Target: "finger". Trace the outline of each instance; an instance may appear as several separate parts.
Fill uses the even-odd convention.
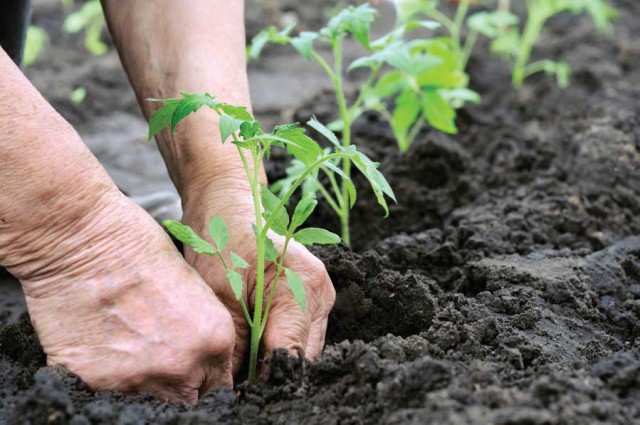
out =
[[[276,294],[272,303],[271,309],[263,337],[263,342],[266,354],[268,354],[274,350],[282,348],[287,350],[291,355],[295,355],[299,352],[303,353],[306,348],[308,340],[311,322],[311,316],[308,311],[303,311],[296,302],[291,292],[286,286],[286,282],[282,278],[276,289]]]
[[[323,315],[322,317],[312,322],[309,335],[306,351],[306,357],[311,360],[313,360],[322,353],[325,343],[325,338],[328,321],[328,315]]]
[[[233,373],[232,375],[233,356],[229,356],[229,357],[225,364],[221,364],[216,359],[205,366],[205,377],[197,393],[198,398],[201,398],[214,388],[225,387],[233,387]]]
[[[232,372],[233,376],[237,376],[246,362],[248,347],[248,343],[250,339],[250,330],[243,312],[236,309],[232,309],[228,307],[230,311],[234,325],[236,334],[236,338],[232,358]]]

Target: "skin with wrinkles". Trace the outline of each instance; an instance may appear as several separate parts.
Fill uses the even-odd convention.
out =
[[[146,213],[123,196],[75,132],[34,89],[6,54],[0,50],[0,245],[0,264],[21,280],[32,320],[51,365],[64,365],[94,389],[152,393],[162,399],[194,401],[208,389],[233,383],[233,374],[243,367],[247,324],[236,319],[236,304],[217,266],[202,262],[187,250],[188,266],[161,228]],[[179,2],[155,1],[153,8],[134,2],[103,2],[112,34],[139,100],[175,95],[180,91],[211,89],[232,103],[250,105],[245,67],[242,2],[205,1]],[[252,195],[242,182],[243,169],[229,145],[222,145],[209,130],[217,119],[201,111],[174,136],[163,134],[158,141],[172,178],[182,197],[186,223],[198,228],[203,218],[222,213],[236,229],[229,245],[248,261],[255,255],[247,242],[252,219],[242,212]],[[265,352],[283,347],[293,351],[302,350],[311,358],[320,352],[324,339],[327,317],[334,300],[333,288],[323,264],[301,246],[292,247],[288,266],[296,270],[306,283],[310,308],[304,316],[288,291],[278,293],[265,334]]]
[[[158,104],[144,99],[176,97],[180,91],[216,93],[218,102],[250,106],[246,66],[243,2],[228,2],[221,0],[194,0],[187,8],[169,0],[162,0],[151,10],[139,2],[131,2],[125,5],[118,2],[104,2],[107,20],[123,63],[145,114],[149,117]],[[183,222],[202,234],[206,223],[215,215],[221,214],[230,228],[232,237],[230,248],[251,263],[255,260],[255,244],[251,227],[255,221],[251,191],[234,144],[221,144],[217,122],[218,118],[212,110],[201,110],[180,124],[173,135],[167,129],[158,135],[158,143],[173,180],[182,196],[184,213]],[[264,347],[266,352],[279,348],[287,348],[294,355],[301,349],[308,358],[316,357],[322,350],[328,315],[335,298],[333,286],[323,264],[302,246],[294,242],[287,255],[287,267],[294,269],[303,279],[311,298],[308,312],[303,315],[286,285],[281,285],[265,330]],[[201,275],[231,312],[236,326],[236,346],[234,358],[234,373],[240,371],[247,354],[249,328],[225,276],[224,269],[212,258],[199,258],[187,247],[186,259]],[[148,44],[144,49],[131,47],[141,38]],[[218,19],[220,10],[224,10],[224,19]],[[246,276],[256,276],[248,268]],[[261,183],[266,184],[266,176],[262,174]],[[214,156],[202,152],[215,152]]]

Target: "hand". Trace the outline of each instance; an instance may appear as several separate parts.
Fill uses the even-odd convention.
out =
[[[299,273],[305,284],[307,307],[303,313],[286,284],[286,278],[280,278],[263,337],[263,348],[266,353],[278,348],[284,348],[294,355],[300,350],[308,359],[314,359],[323,349],[328,317],[335,300],[335,291],[323,264],[303,246],[291,241],[286,254],[285,266]],[[215,214],[222,215],[230,230],[230,241],[228,250],[235,252],[252,265],[243,273],[248,286],[245,296],[249,311],[253,312],[254,300],[256,247],[252,227],[255,220],[252,196],[246,185],[233,179],[226,180],[218,179],[215,184],[211,184],[196,193],[191,193],[185,201],[183,221],[201,235],[208,235],[207,225]],[[196,269],[230,311],[236,330],[236,343],[233,357],[233,370],[235,375],[239,372],[247,356],[250,337],[250,331],[240,304],[236,299],[227,280],[223,266],[217,257],[197,255],[188,247],[185,254],[187,261]],[[273,283],[276,271],[274,264],[268,263],[265,273],[265,295]],[[283,237],[270,235],[277,248],[282,249]]]
[[[49,365],[62,365],[77,375],[93,389],[151,393],[164,400],[196,402],[199,395],[216,386],[232,386],[231,359],[235,336],[230,314],[192,268],[188,266],[159,226],[149,216],[116,191],[84,212],[80,222],[57,216],[53,228],[62,229],[60,233],[30,234],[31,238],[45,239],[46,252],[21,252],[25,259],[37,257],[42,263],[31,270],[22,270],[21,277],[31,318],[47,356]]]

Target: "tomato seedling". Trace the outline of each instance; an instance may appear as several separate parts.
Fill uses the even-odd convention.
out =
[[[294,24],[280,31],[273,27],[258,34],[248,49],[249,58],[257,59],[267,43],[285,44],[292,45],[305,59],[316,62],[332,81],[336,97],[339,120],[330,125],[331,129],[341,131],[341,147],[348,150],[352,142],[352,123],[366,111],[377,111],[389,122],[402,153],[409,148],[425,124],[448,133],[456,133],[456,109],[466,101],[479,101],[479,95],[467,89],[468,78],[460,68],[457,55],[449,43],[441,39],[421,39],[407,40],[407,34],[418,29],[435,29],[441,25],[433,21],[422,21],[411,18],[399,21],[392,31],[375,41],[370,41],[370,28],[377,12],[368,3],[357,7],[349,6],[331,18],[326,26],[317,32],[302,32],[296,36],[292,35]],[[349,218],[349,188],[345,182],[349,182],[351,175],[351,162],[336,157],[329,172],[326,187],[312,175],[305,184],[305,190],[320,193],[340,219],[343,242],[350,245]],[[357,98],[350,103],[347,98],[343,83],[345,72],[360,68],[369,69],[369,78],[360,86]],[[366,50],[366,54],[356,59],[346,67],[344,63],[344,42],[349,35]],[[287,177],[274,186],[282,194],[303,170],[302,164],[295,162],[287,169]],[[330,46],[333,60],[327,61],[315,47],[315,43]],[[337,183],[337,177],[342,177],[342,184]],[[392,99],[394,106],[390,109],[389,104]]]
[[[556,76],[557,85],[563,88],[569,86],[570,68],[566,62],[550,60],[546,59],[530,62],[530,57],[535,46],[538,42],[546,23],[555,16],[564,12],[569,12],[574,14],[589,13],[599,31],[610,32],[612,28],[612,22],[616,15],[616,11],[610,6],[606,0],[526,0],[526,20],[523,30],[519,30],[517,17],[513,15],[513,23],[504,27],[496,36],[491,45],[491,50],[505,58],[512,66],[512,84],[517,87],[521,86],[525,79],[534,74],[541,72]]]
[[[468,16],[470,0],[460,0],[455,15],[451,18],[439,10],[440,1],[436,0],[396,0],[399,19],[410,19],[414,16],[422,14],[440,23],[449,33],[448,41],[454,51],[458,54],[460,70],[464,70],[480,35],[491,39],[491,51],[505,58],[512,65],[512,84],[518,88],[528,76],[541,72],[556,76],[557,84],[564,89],[569,84],[570,68],[566,62],[546,59],[530,62],[530,57],[548,20],[561,13],[568,12],[576,14],[587,13],[591,16],[598,30],[608,32],[612,29],[611,23],[617,12],[604,0],[525,0],[526,11],[524,27],[520,30],[520,17],[510,11],[511,4],[510,0],[501,0],[496,10],[481,11]],[[461,37],[466,22],[466,38]]]
[[[167,126],[173,132],[178,124],[189,115],[203,107],[211,108],[219,117],[219,130],[222,143],[230,139],[236,147],[251,189],[255,218],[254,228],[257,256],[255,266],[255,305],[252,313],[247,306],[245,286],[242,271],[249,268],[249,262],[233,252],[226,252],[231,232],[220,215],[214,216],[209,223],[209,234],[211,241],[206,240],[188,226],[176,221],[167,220],[163,224],[175,238],[194,249],[195,253],[218,257],[223,265],[230,285],[251,329],[249,372],[249,381],[255,381],[259,345],[266,326],[276,287],[283,273],[297,303],[304,311],[306,303],[303,279],[294,271],[284,267],[287,249],[292,240],[305,245],[340,243],[340,237],[324,229],[302,227],[317,205],[316,196],[311,193],[304,194],[290,216],[287,206],[295,192],[310,177],[317,179],[320,173],[340,176],[342,185],[346,188],[348,207],[352,207],[356,199],[356,190],[350,178],[334,165],[336,160],[355,165],[368,180],[380,204],[388,214],[388,208],[385,196],[395,200],[393,191],[378,169],[379,164],[373,162],[353,146],[342,146],[333,132],[315,119],[309,120],[308,125],[327,138],[332,144],[332,149],[322,149],[318,143],[305,134],[305,130],[296,124],[277,126],[269,133],[263,131],[259,122],[243,107],[218,102],[215,97],[207,93],[199,94],[182,93],[182,98],[151,100],[165,103],[149,120],[149,139]],[[283,148],[301,164],[300,174],[288,187],[283,196],[278,196],[258,183],[263,160],[268,159],[273,147]],[[276,273],[268,294],[265,294],[265,268],[267,261],[276,265]],[[271,232],[284,237],[280,252],[270,237]],[[253,163],[251,168],[249,157]]]

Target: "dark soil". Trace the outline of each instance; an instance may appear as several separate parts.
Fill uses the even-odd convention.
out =
[[[398,154],[389,130],[375,115],[363,117],[355,126],[356,143],[380,162],[399,199],[389,219],[383,220],[373,198],[363,193],[353,214],[354,252],[339,246],[316,251],[330,272],[339,295],[330,322],[326,352],[313,364],[278,353],[271,358],[271,372],[265,384],[213,391],[195,407],[168,405],[143,397],[132,399],[113,393],[91,394],[77,378],[47,366],[27,317],[16,324],[14,306],[0,306],[0,422],[39,424],[201,424],[210,423],[401,424],[640,424],[640,92],[640,3],[630,0],[617,2],[621,15],[613,38],[596,35],[588,21],[573,17],[559,17],[537,53],[566,59],[574,69],[573,85],[562,91],[546,76],[533,77],[520,91],[510,87],[504,64],[485,54],[474,55],[470,68],[474,88],[483,95],[483,104],[461,110],[459,137],[426,131],[406,155]],[[331,119],[331,97],[323,95],[296,113],[300,121],[312,114]],[[335,226],[335,220],[324,211],[315,219],[323,225]],[[272,178],[283,172],[284,163],[270,168]]]

